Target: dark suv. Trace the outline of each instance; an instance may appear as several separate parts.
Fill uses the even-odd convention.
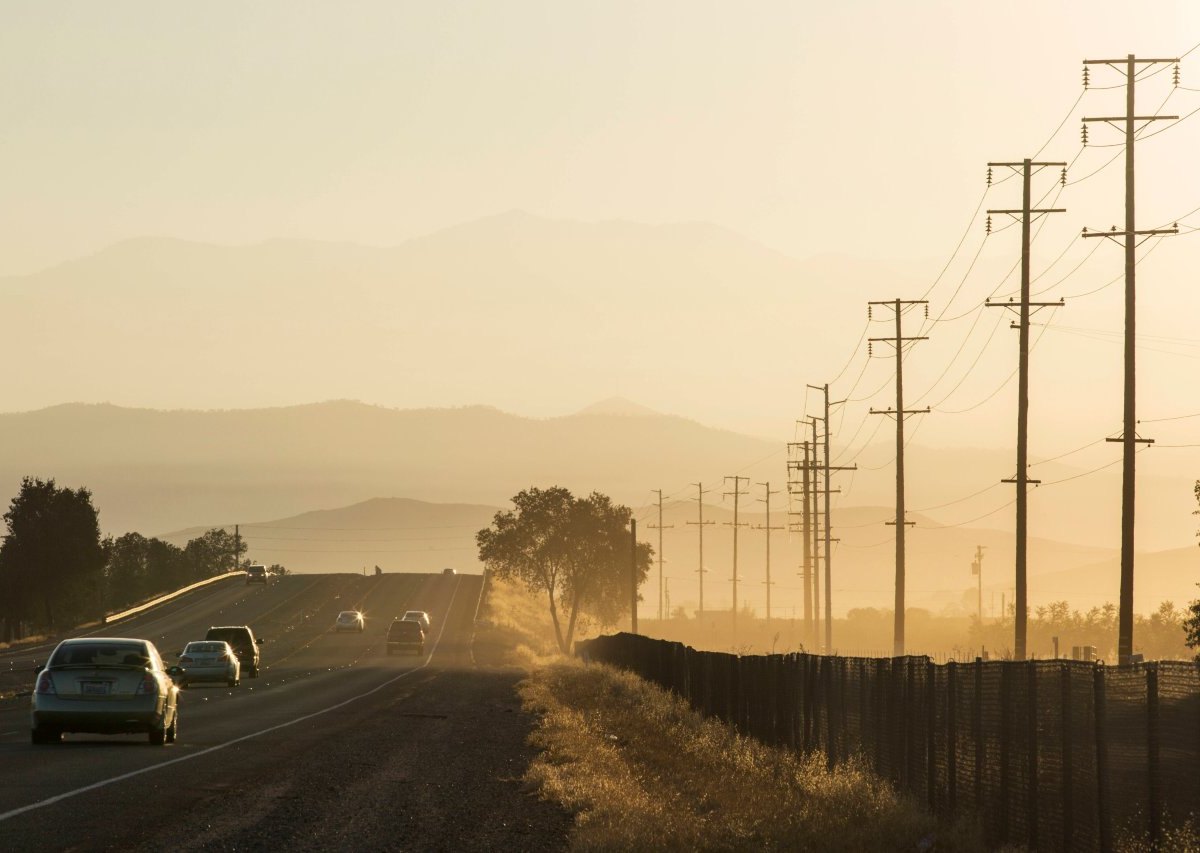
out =
[[[403,650],[409,649],[418,655],[423,654],[425,635],[420,623],[415,621],[396,619],[389,628],[386,641],[386,650],[388,655]]]
[[[259,647],[265,640],[255,638],[251,629],[247,626],[221,626],[209,628],[204,640],[215,641],[225,641],[233,648],[240,662],[243,674],[253,678],[258,677],[260,665],[260,656]]]
[[[250,565],[246,571],[246,584],[260,583],[264,585],[268,583],[268,574],[265,566],[261,565]]]

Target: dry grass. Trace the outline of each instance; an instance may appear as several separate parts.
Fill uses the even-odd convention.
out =
[[[950,834],[937,831],[934,819],[870,774],[851,767],[828,773],[819,757],[807,759],[735,734],[730,728],[695,714],[680,699],[634,676],[606,666],[561,662],[537,669],[521,686],[525,705],[542,717],[533,742],[543,750],[528,772],[528,781],[578,815],[573,850],[930,850],[973,850],[981,848],[976,836],[962,826]]]

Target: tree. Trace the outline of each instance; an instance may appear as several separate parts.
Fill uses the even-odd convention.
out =
[[[1182,626],[1185,633],[1185,641],[1187,646],[1193,649],[1200,645],[1200,600],[1195,600],[1190,603],[1186,616],[1183,621]],[[1196,480],[1194,487],[1194,497],[1200,504],[1200,480]],[[1200,509],[1193,510],[1193,515],[1200,515]],[[1195,657],[1200,661],[1200,653]],[[1196,535],[1200,538],[1200,530]]]
[[[221,528],[215,528],[207,531],[201,536],[189,541],[184,549],[189,568],[190,580],[201,580],[233,569],[241,565],[241,557],[247,549],[245,540]]]
[[[27,620],[52,632],[61,625],[73,625],[86,618],[102,615],[101,595],[105,557],[100,537],[97,511],[92,504],[90,490],[57,487],[55,481],[26,477],[4,516],[8,532],[0,551],[0,590],[17,605],[5,616],[16,621]]]
[[[609,626],[629,611],[631,546],[628,528],[632,511],[595,491],[587,499],[577,499],[565,487],[535,488],[522,491],[512,498],[514,510],[497,512],[491,526],[476,533],[480,561],[500,578],[520,580],[529,590],[545,595],[559,648],[564,654],[569,653],[580,616],[585,614]],[[649,573],[653,549],[646,543],[637,543],[635,569],[639,587]]]

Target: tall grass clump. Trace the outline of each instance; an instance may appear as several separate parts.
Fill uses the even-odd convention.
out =
[[[532,741],[542,750],[527,772],[527,781],[577,815],[573,850],[815,850],[828,851],[975,850],[983,848],[976,833],[966,825],[939,831],[934,818],[870,773],[852,765],[829,772],[819,756],[805,757],[740,736],[722,723],[702,718],[674,695],[631,674],[603,665],[560,662],[538,668],[520,686],[525,707],[541,716]]]

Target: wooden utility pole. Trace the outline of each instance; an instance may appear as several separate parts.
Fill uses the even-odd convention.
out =
[[[234,564],[232,569],[236,571],[239,567],[240,563],[241,544],[240,533],[240,526],[235,524]]]
[[[1028,158],[1020,162],[989,162],[988,180],[990,185],[993,167],[1008,168],[1021,174],[1023,183],[1023,201],[1021,209],[988,210],[990,231],[990,215],[1003,214],[1019,219],[1022,230],[1020,302],[987,300],[987,306],[1018,310],[1019,321],[1011,326],[1019,331],[1017,446],[1016,472],[1014,478],[1002,481],[1016,484],[1016,544],[1015,567],[1016,586],[1014,659],[1023,661],[1026,656],[1027,632],[1027,486],[1041,482],[1028,478],[1029,333],[1031,309],[1062,306],[1065,302],[1031,302],[1030,252],[1032,220],[1046,214],[1066,211],[1060,208],[1032,209],[1031,182],[1034,173],[1045,168],[1058,167],[1062,169],[1061,180],[1064,186],[1066,181],[1066,162],[1035,162]]]
[[[662,530],[674,527],[671,525],[663,526],[663,496],[662,489],[656,490],[658,497],[658,525],[647,525],[651,529],[659,530],[658,537],[659,599],[658,604],[658,618],[661,622],[664,618],[663,602],[664,603],[663,547]]]
[[[830,495],[841,490],[831,488],[831,476],[833,472],[857,470],[857,466],[835,466],[831,464],[830,440],[831,436],[831,426],[830,411],[831,405],[841,405],[845,400],[831,403],[829,396],[829,386],[826,382],[823,386],[807,386],[815,390],[822,391],[824,400],[824,413],[822,419],[824,425],[823,436],[823,452],[824,462],[821,468],[824,475],[824,519],[825,571],[825,648],[827,653],[832,652],[832,542],[837,540],[831,538],[831,512]]]
[[[803,623],[806,641],[816,648],[816,634],[813,623],[812,554],[811,549],[812,542],[810,526],[811,505],[810,500],[810,442],[806,441],[789,443],[789,450],[802,449],[802,457],[788,462],[789,471],[797,470],[801,472],[801,480],[788,480],[789,493],[794,495],[797,485],[801,490],[801,512],[789,511],[790,516],[800,516],[801,520],[798,531],[793,522],[790,529],[802,535],[802,565],[799,574],[802,578],[803,600]]]
[[[704,526],[713,524],[716,522],[704,520],[703,511],[703,498],[707,491],[702,488],[702,483],[691,484],[698,488],[698,496],[694,499],[698,501],[699,520],[695,522],[685,522],[689,525],[697,525],[699,536],[699,563],[697,571],[699,578],[699,600],[698,615],[704,615],[704,575],[707,571],[704,564],[703,547],[703,532]]]
[[[631,590],[631,633],[636,635],[638,631],[638,581],[637,558],[637,519],[631,517],[630,522],[631,540],[631,563],[630,568]]]
[[[983,621],[982,620],[982,563],[984,546],[978,544],[975,557],[972,563],[972,574],[978,577],[978,585],[977,616],[979,628],[982,636]]]
[[[814,630],[814,648],[821,650],[821,606],[820,585],[822,554],[820,545],[818,492],[819,448],[817,427],[818,417],[810,417],[811,436],[810,447],[810,463],[811,473],[809,479],[810,501],[810,519],[809,526],[812,543],[812,567],[811,580],[813,591]]]
[[[734,480],[734,489],[730,492],[725,492],[724,496],[732,495],[734,500],[733,522],[725,522],[733,527],[732,592],[732,629],[736,633],[737,626],[738,596],[738,528],[745,525],[739,522],[739,497],[750,493],[741,491],[740,481],[749,482],[749,478],[734,475],[724,478]]]
[[[1084,118],[1083,143],[1087,144],[1087,122],[1103,122],[1125,132],[1125,226],[1123,231],[1091,232],[1084,229],[1083,237],[1123,238],[1125,267],[1124,395],[1122,436],[1106,440],[1123,444],[1121,535],[1121,569],[1118,638],[1118,662],[1122,665],[1131,663],[1133,652],[1133,613],[1136,443],[1154,443],[1136,434],[1136,367],[1135,363],[1136,301],[1135,275],[1137,247],[1149,236],[1179,233],[1177,227],[1167,229],[1135,230],[1135,141],[1139,126],[1157,120],[1175,120],[1178,116],[1135,115],[1135,86],[1140,65],[1144,71],[1154,64],[1175,64],[1178,79],[1178,59],[1138,59],[1130,53],[1125,59],[1084,60],[1084,86],[1089,84],[1089,65],[1106,65],[1124,74],[1126,82],[1126,111],[1124,115]]]
[[[766,520],[764,525],[757,525],[756,529],[764,530],[766,535],[766,553],[765,574],[766,578],[764,582],[766,587],[766,619],[771,620],[771,586],[772,588],[770,549],[772,531],[786,529],[782,526],[770,526],[770,499],[772,494],[779,494],[779,490],[771,491],[769,482],[758,483],[764,487],[764,498],[756,500],[765,503]]]
[[[928,339],[923,336],[903,336],[902,319],[906,306],[927,305],[925,300],[895,300],[869,303],[869,307],[876,305],[886,306],[894,312],[895,332],[893,337],[869,338],[869,355],[871,344],[875,342],[888,343],[894,347],[896,358],[896,404],[894,409],[877,410],[871,407],[870,413],[894,416],[896,424],[896,519],[893,523],[896,527],[894,643],[894,656],[902,656],[905,652],[905,532],[907,524],[905,508],[904,458],[904,423],[907,416],[930,412],[929,408],[914,410],[905,410],[903,400],[903,366],[905,343]]]

